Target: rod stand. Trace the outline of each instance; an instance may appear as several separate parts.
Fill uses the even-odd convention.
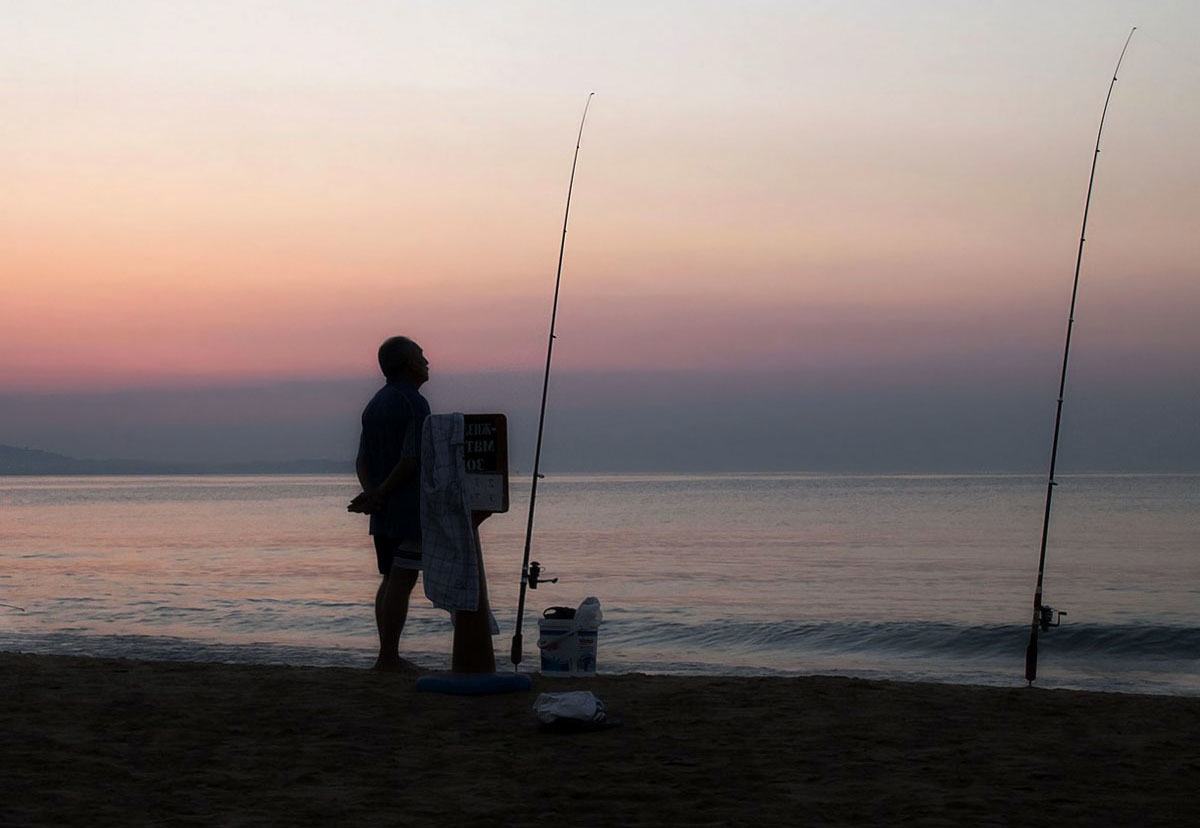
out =
[[[451,672],[465,674],[486,674],[495,672],[495,660],[491,629],[491,617],[486,578],[478,526],[490,513],[473,512],[475,550],[478,573],[478,602],[476,610],[470,611],[460,610],[454,613],[454,627]]]

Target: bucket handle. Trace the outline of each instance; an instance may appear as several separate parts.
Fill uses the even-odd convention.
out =
[[[552,650],[558,648],[568,639],[578,635],[579,629],[575,628],[565,634],[551,638],[541,637],[538,641],[538,648],[544,650]]]
[[[543,636],[539,638],[538,643],[539,649],[549,650],[556,649],[568,639],[573,637],[577,637],[580,632],[596,632],[596,628],[581,628],[576,626],[567,633],[551,638]]]

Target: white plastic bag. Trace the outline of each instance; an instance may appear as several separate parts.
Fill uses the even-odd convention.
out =
[[[602,620],[603,616],[598,598],[592,596],[585,599],[578,608],[574,619],[576,628],[581,629],[593,630],[598,628]]]
[[[540,722],[548,724],[564,718],[587,722],[604,720],[605,715],[603,703],[590,691],[567,691],[569,692],[542,693],[536,698],[533,708]]]

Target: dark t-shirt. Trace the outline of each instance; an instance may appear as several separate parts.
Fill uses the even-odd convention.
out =
[[[424,421],[430,410],[427,402],[414,385],[404,380],[391,380],[373,396],[362,413],[362,427],[358,455],[365,462],[368,480],[372,487],[379,486],[389,475],[397,463],[404,459],[420,460],[420,437]],[[370,532],[374,535],[385,535],[407,544],[420,544],[420,485],[418,476],[414,475],[388,495],[382,511],[370,516]]]

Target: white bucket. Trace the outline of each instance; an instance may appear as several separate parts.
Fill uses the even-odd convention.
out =
[[[596,671],[596,657],[598,637],[598,629],[579,629],[573,619],[553,619],[541,618],[539,622],[539,636],[538,645],[541,655],[541,673],[547,676],[594,676]]]

